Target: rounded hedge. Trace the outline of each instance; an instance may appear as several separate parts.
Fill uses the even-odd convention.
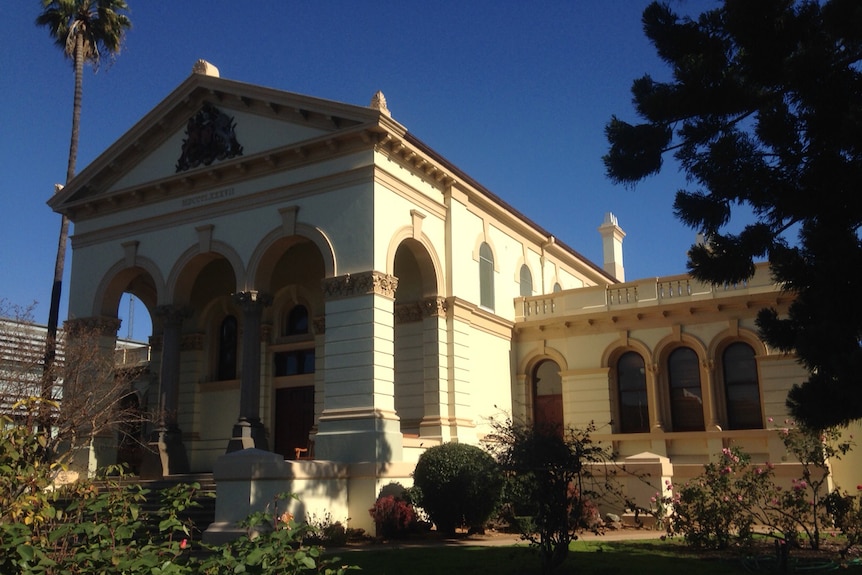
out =
[[[413,475],[415,487],[418,491],[418,502],[441,532],[453,533],[458,526],[465,526],[472,529],[481,528],[497,507],[503,484],[502,472],[494,458],[479,447],[458,443],[447,443],[427,449],[420,457]]]

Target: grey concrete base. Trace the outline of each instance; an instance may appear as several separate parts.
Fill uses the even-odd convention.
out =
[[[144,479],[159,479],[169,475],[189,473],[190,468],[185,447],[182,441],[180,429],[155,431],[142,457],[140,475]]]
[[[228,453],[246,449],[268,450],[268,443],[264,426],[259,421],[241,420],[234,425],[231,438],[226,451]]]
[[[279,516],[288,513],[300,521],[312,516],[322,517],[328,512],[334,521],[346,522],[349,516],[347,502],[348,469],[346,465],[325,461],[286,461],[281,455],[257,449],[246,449],[222,455],[216,462],[213,474],[217,491],[215,521],[204,531],[203,538],[205,543],[217,544],[233,540],[247,534],[246,529],[239,524],[251,514],[257,512],[265,512]]]

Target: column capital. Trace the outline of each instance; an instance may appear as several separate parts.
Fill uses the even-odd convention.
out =
[[[438,296],[425,298],[422,303],[425,317],[445,317],[448,311],[448,303],[446,298]]]
[[[255,290],[247,290],[242,292],[238,292],[233,295],[234,302],[240,306],[244,312],[252,312],[256,310],[260,310],[272,304],[272,295]]]
[[[63,325],[65,330],[71,335],[82,334],[88,332],[98,332],[100,335],[108,337],[116,337],[121,324],[121,319],[102,316],[96,316],[94,317],[69,319],[65,321]]]
[[[171,325],[176,326],[181,325],[184,320],[190,318],[192,314],[192,309],[187,306],[171,305],[170,304],[157,306],[154,312],[155,317],[160,319],[164,325]]]
[[[367,295],[380,295],[394,299],[398,283],[398,277],[376,271],[369,271],[322,279],[322,285],[325,299],[337,299]]]

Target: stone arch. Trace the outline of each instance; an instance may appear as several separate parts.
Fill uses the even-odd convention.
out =
[[[756,333],[751,330],[743,328],[727,329],[714,336],[709,344],[708,353],[708,357],[717,360],[720,356],[721,352],[730,344],[737,341],[742,341],[750,345],[754,350],[756,355],[765,356],[770,354],[769,350],[764,342],[760,339]]]
[[[327,261],[326,254],[321,252],[318,243],[305,236],[299,235],[287,236],[271,233],[258,246],[253,257],[253,263],[249,269],[249,289],[255,289],[274,296],[273,305],[267,312],[272,318],[286,305],[285,301],[302,297],[309,306],[309,312],[314,316],[324,316],[324,304],[321,282],[334,268],[333,260]]]
[[[567,361],[564,355],[556,349],[551,347],[543,347],[526,354],[519,364],[517,369],[519,374],[529,376],[529,374],[539,362],[549,359],[555,361],[560,367],[562,371],[568,371],[568,366]]]
[[[242,259],[232,247],[222,241],[212,241],[210,252],[201,252],[199,246],[194,246],[185,251],[176,261],[169,275],[167,283],[167,297],[163,303],[188,304],[193,285],[200,272],[213,261],[223,259],[229,266],[234,278],[231,293],[242,291],[245,285],[246,274]]]
[[[613,363],[626,351],[635,351],[641,354],[644,359],[645,363],[649,366],[653,364],[653,359],[652,350],[644,343],[638,339],[630,338],[624,338],[607,346],[603,352],[601,362],[601,366],[607,368],[612,367]]]
[[[128,265],[125,260],[118,261],[106,271],[94,295],[92,310],[92,315],[98,316],[117,317],[118,306],[123,293],[132,291],[146,307],[151,314],[157,305],[161,304],[166,292],[165,284],[159,268],[152,260],[142,257],[136,257],[133,267]]]
[[[267,254],[272,254],[272,247],[282,240],[286,240],[290,243],[303,239],[312,242],[317,248],[323,262],[326,277],[334,277],[337,273],[337,264],[331,240],[318,228],[297,221],[293,234],[288,234],[282,226],[274,229],[262,238],[255,249],[249,261],[248,270],[248,277],[253,280],[258,279],[261,267],[266,265]]]
[[[399,419],[402,433],[410,435],[421,435],[422,425],[432,413],[439,416],[440,406],[431,405],[430,397],[439,397],[440,380],[432,374],[439,374],[440,356],[445,352],[438,335],[440,317],[437,313],[437,305],[428,305],[429,300],[437,298],[439,272],[425,243],[411,236],[402,239],[395,250],[390,264],[391,273],[398,278],[394,304],[395,315],[393,332],[394,348],[394,406]]]
[[[445,288],[445,283],[442,276],[442,267],[438,256],[430,239],[423,233],[415,234],[413,226],[405,226],[392,235],[387,252],[387,273],[397,277],[395,269],[395,259],[398,251],[406,241],[410,240],[407,244],[416,259],[421,263],[422,269],[431,272],[423,274],[423,292],[426,297],[440,294]]]

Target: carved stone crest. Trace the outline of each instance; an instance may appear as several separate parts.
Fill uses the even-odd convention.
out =
[[[222,160],[242,155],[243,149],[237,140],[235,132],[235,123],[232,117],[227,115],[208,103],[205,103],[201,110],[189,119],[186,129],[186,137],[183,141],[181,155],[176,164],[176,172],[181,172],[203,165],[207,166],[217,160]]]

